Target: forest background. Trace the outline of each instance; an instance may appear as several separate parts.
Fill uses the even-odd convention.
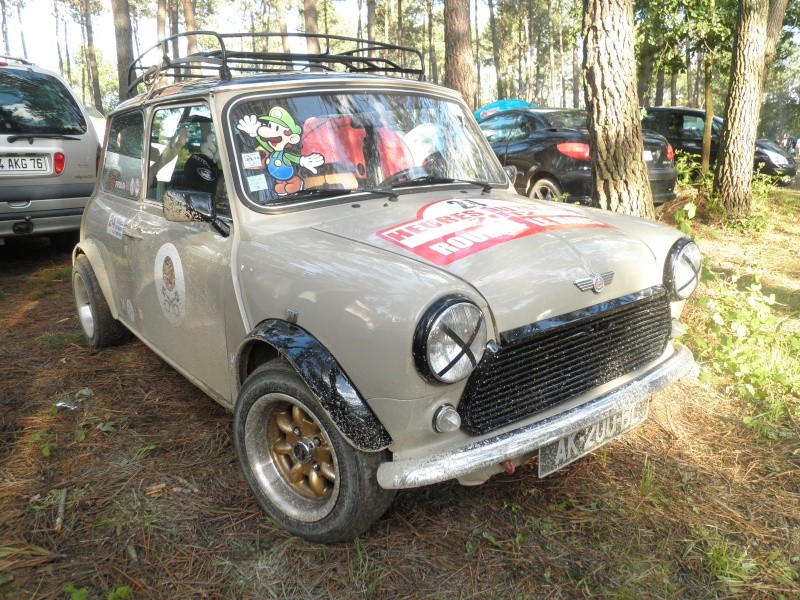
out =
[[[541,106],[586,107],[580,73],[583,54],[581,29],[582,7],[581,0],[469,0],[473,59],[478,86],[474,97],[466,100],[476,107],[503,97],[519,97]],[[306,11],[316,11],[318,32],[367,38],[370,11],[374,11],[374,39],[421,48],[426,58],[426,79],[440,83],[445,79],[444,2],[433,0],[237,0],[223,3],[218,0],[171,0],[164,3],[166,33],[206,28],[222,31],[306,31]],[[642,105],[676,105],[703,106],[704,63],[713,56],[712,84],[715,114],[723,114],[727,92],[737,2],[730,0],[635,0],[634,5],[639,100]],[[0,0],[2,19],[2,53],[25,58],[62,73],[83,95],[85,102],[107,113],[119,100],[112,3],[95,0]],[[800,0],[788,0],[775,58],[769,63],[758,135],[773,139],[800,134]],[[127,0],[134,43],[133,56],[157,42],[157,0]],[[90,49],[96,58],[99,98],[92,93]]]

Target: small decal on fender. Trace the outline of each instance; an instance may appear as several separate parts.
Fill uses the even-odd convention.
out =
[[[126,220],[122,216],[112,212],[109,216],[107,224],[107,233],[113,237],[118,239],[122,239],[124,225]]]
[[[553,203],[553,207],[495,200],[483,200],[449,199],[428,204],[418,211],[416,219],[377,232],[378,237],[404,248],[435,264],[446,265],[486,249],[508,241],[551,230],[583,228],[614,228],[609,224],[590,218],[573,208],[560,204]]]

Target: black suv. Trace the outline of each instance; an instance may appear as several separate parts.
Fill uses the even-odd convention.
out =
[[[702,152],[702,142],[705,119],[705,111],[701,109],[682,107],[648,107],[642,123],[644,128],[662,133],[676,150],[699,156]],[[768,176],[776,178],[779,183],[788,184],[794,179],[797,171],[797,164],[794,158],[779,146],[766,139],[758,139],[755,144],[754,163],[754,170]],[[720,138],[724,121],[720,116],[714,116],[712,122],[711,163],[714,164],[718,155]]]
[[[540,199],[555,199],[566,194],[568,202],[576,202],[586,205],[590,203],[592,187],[587,115],[584,110],[549,108],[510,110],[495,114],[479,122],[481,129],[504,166],[514,166],[517,170],[515,186],[518,192]],[[674,190],[677,175],[674,163],[673,149],[660,134],[645,131],[643,138],[645,159],[654,202],[658,205],[676,198]]]

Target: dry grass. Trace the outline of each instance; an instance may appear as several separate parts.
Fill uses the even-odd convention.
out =
[[[749,409],[737,399],[695,381],[685,381],[655,397],[645,425],[560,472],[540,481],[532,464],[473,489],[449,483],[399,493],[388,513],[355,543],[322,548],[291,537],[264,518],[239,473],[232,445],[229,415],[173,371],[139,342],[95,354],[70,337],[78,331],[68,281],[59,276],[69,259],[37,243],[0,247],[1,290],[0,395],[0,596],[12,598],[66,598],[65,585],[88,589],[88,598],[104,598],[128,585],[134,598],[584,598],[790,598],[800,596],[800,444],[797,437],[779,442],[761,442],[741,421]],[[799,197],[793,195],[779,227],[741,242],[740,234],[714,230],[701,232],[704,251],[719,268],[737,269],[757,263],[769,269],[764,281],[785,299],[784,310],[796,320],[800,274],[797,253]],[[61,489],[68,489],[62,533],[54,532]],[[52,407],[66,396],[76,409]],[[91,388],[92,396],[75,398],[82,388]]]

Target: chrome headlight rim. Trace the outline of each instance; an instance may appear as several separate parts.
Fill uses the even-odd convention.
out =
[[[693,240],[684,236],[675,243],[668,254],[664,269],[664,282],[671,299],[675,301],[683,301],[690,297],[699,284],[702,258],[699,248]],[[694,275],[685,281],[678,281],[677,273],[678,268],[690,270]]]
[[[474,371],[483,356],[488,339],[486,318],[483,312],[474,302],[463,296],[453,295],[441,298],[429,307],[420,320],[415,331],[412,351],[417,371],[427,382],[439,385],[449,385],[467,379]],[[446,315],[460,306],[466,306],[475,311],[477,318],[473,328],[471,340],[452,340],[462,348],[457,359],[453,360],[444,371],[437,371],[431,362],[429,343],[432,335],[442,323]],[[467,373],[457,377],[448,376],[448,371],[463,358],[467,358],[473,364]],[[473,353],[470,349],[477,340],[479,348],[477,353]]]

